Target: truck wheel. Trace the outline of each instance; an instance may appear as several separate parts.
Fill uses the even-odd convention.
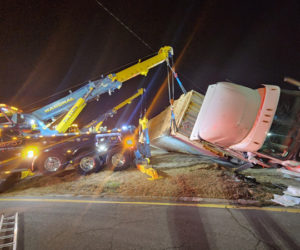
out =
[[[95,155],[90,155],[86,156],[86,155],[82,157],[79,157],[79,159],[77,162],[77,168],[78,172],[82,175],[87,175],[96,172],[100,171],[103,168],[104,162],[99,156]]]
[[[64,157],[58,153],[49,153],[42,155],[40,159],[38,161],[38,170],[44,174],[50,174],[55,173],[61,170],[62,170],[63,166],[65,166],[66,162],[66,161],[65,157]]]
[[[114,171],[120,171],[125,169],[129,167],[131,163],[131,160],[130,153],[126,152],[122,152],[121,150],[113,150],[108,154],[107,159],[108,167]]]

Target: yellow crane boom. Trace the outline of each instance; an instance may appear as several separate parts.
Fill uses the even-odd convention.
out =
[[[94,128],[93,130],[98,132],[103,123],[106,119],[114,114],[120,109],[129,104],[136,98],[140,96],[144,93],[145,90],[143,88],[139,88],[141,89],[138,89],[137,93],[136,93],[119,104],[104,114],[100,115],[99,117],[92,121],[83,128],[87,129]]]
[[[116,88],[116,83],[119,83],[117,88],[120,88],[122,83],[138,75],[142,75],[146,76],[149,70],[154,67],[168,60],[168,58],[173,56],[173,48],[169,46],[163,46],[156,55],[150,58],[143,61],[139,61],[138,63],[127,68],[115,74],[110,74],[102,81],[97,82],[97,86],[89,91],[87,95],[83,98],[79,98],[78,100],[64,117],[58,125],[57,124],[56,130],[58,133],[62,133],[66,132],[71,125],[81,112],[85,106],[89,95],[92,94],[94,89],[104,88],[110,92],[110,84],[112,89]],[[118,109],[122,107],[123,102],[116,107]]]
[[[118,105],[113,108],[113,111],[117,111],[126,105],[131,103],[132,101],[133,100],[138,97],[144,93],[145,89],[141,88],[139,89],[138,89],[137,93],[130,97],[125,100]]]
[[[166,61],[169,57],[173,56],[173,48],[169,46],[164,46],[159,50],[158,54],[148,59],[141,62],[140,60],[137,64],[136,64],[123,70],[119,72],[114,75],[112,74],[108,75],[109,78],[113,81],[125,82],[126,81],[138,75],[142,75],[146,76],[149,70],[154,67]]]

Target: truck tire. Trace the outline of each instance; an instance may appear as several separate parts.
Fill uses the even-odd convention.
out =
[[[44,154],[38,159],[37,164],[38,170],[43,174],[47,175],[51,174],[56,173],[62,170],[63,168],[67,163],[67,161],[65,157],[59,153],[57,152],[50,152]]]
[[[128,168],[130,165],[132,161],[132,158],[130,152],[122,152],[122,149],[114,149],[110,151],[107,157],[107,164],[109,168],[110,169],[114,171],[120,171]]]
[[[78,173],[82,175],[87,175],[93,173],[98,172],[103,168],[104,162],[102,158],[101,158],[97,155],[92,155],[82,154],[81,156],[77,157],[76,166]]]

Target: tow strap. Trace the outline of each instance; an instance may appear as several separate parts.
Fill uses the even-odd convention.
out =
[[[176,122],[174,111],[174,78],[175,78],[179,86],[184,94],[186,94],[186,91],[182,83],[178,77],[178,75],[175,71],[170,64],[168,60],[167,61],[167,71],[168,89],[169,99],[171,115],[170,126],[171,132],[176,132],[178,129]],[[170,77],[169,79],[170,72],[170,70],[172,75],[171,82],[170,84]],[[173,66],[173,61],[172,64]]]
[[[167,61],[167,65],[170,70],[171,70],[173,78],[172,76],[172,82],[174,81],[174,77],[175,78],[179,86],[184,94],[188,93],[187,92],[178,76],[178,75],[173,68],[173,57],[172,60],[172,65],[169,64],[169,61]],[[174,91],[174,85],[173,87],[173,93]]]

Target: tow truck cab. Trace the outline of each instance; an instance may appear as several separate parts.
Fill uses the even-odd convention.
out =
[[[35,144],[34,139],[27,139],[24,133],[28,132],[33,133],[30,125],[23,115],[21,110],[11,106],[4,104],[0,104],[0,177],[5,178],[11,174],[18,173],[31,167],[33,159],[32,151],[29,151],[29,155],[26,155],[25,148],[27,151],[27,144],[31,145]]]
[[[24,139],[20,135],[19,131],[8,127],[9,128],[0,128],[1,132],[0,141],[0,179],[6,179],[7,176],[14,173],[18,173],[25,170],[29,169],[31,167],[33,156],[30,155],[25,157],[24,147],[26,149],[26,143]]]
[[[230,154],[236,156],[245,161],[247,161],[267,167],[277,164],[285,166],[296,166],[300,165],[300,91],[281,90],[278,86],[270,85],[264,85],[262,88],[254,90],[246,87],[226,82],[221,82],[209,86],[195,124],[191,138],[199,138],[225,150]]]

